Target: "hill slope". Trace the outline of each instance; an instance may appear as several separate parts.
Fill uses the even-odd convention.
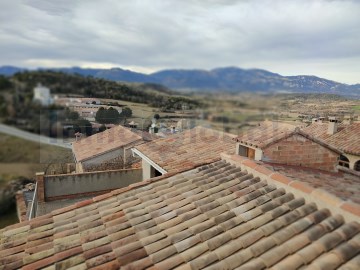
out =
[[[360,97],[360,84],[352,85],[344,84],[314,76],[301,75],[299,76],[284,76],[264,70],[258,69],[243,69],[235,67],[217,68],[209,71],[205,70],[165,70],[153,73],[148,75],[118,68],[106,69],[84,69],[75,67],[73,68],[51,69],[53,70],[73,74],[79,74],[83,76],[89,76],[111,80],[118,81],[149,83],[161,84],[167,87],[178,90],[207,91],[225,91],[229,92],[254,91],[263,91],[270,92],[283,91],[309,93],[324,93],[337,94],[355,97]],[[12,67],[0,67],[0,74],[11,75],[24,69]]]
[[[81,74],[77,71],[74,75],[70,72],[47,70],[39,70],[35,71],[21,71],[16,73],[9,77],[2,77],[0,74],[0,91],[6,90],[14,94],[16,88],[19,95],[23,93],[25,99],[30,99],[34,88],[38,82],[50,88],[53,94],[69,94],[80,95],[89,97],[106,98],[147,104],[154,107],[166,109],[172,108],[175,109],[181,108],[182,103],[186,103],[191,107],[199,105],[198,101],[185,96],[162,85],[154,83],[137,83],[121,82],[88,76],[84,77],[86,70]]]

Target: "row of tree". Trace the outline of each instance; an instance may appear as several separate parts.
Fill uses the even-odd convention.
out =
[[[126,120],[132,116],[132,111],[130,108],[126,107],[122,109],[121,114],[116,108],[115,110],[112,106],[107,109],[103,107],[100,107],[96,114],[95,119],[98,123],[105,124],[117,124],[121,122],[122,121],[125,125]]]

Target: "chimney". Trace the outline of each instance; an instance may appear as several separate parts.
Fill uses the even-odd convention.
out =
[[[75,135],[75,141],[77,141],[81,140],[82,134],[83,133],[77,132],[73,135]]]
[[[328,135],[332,135],[336,133],[337,131],[337,119],[334,117],[329,117],[329,121],[327,133]]]

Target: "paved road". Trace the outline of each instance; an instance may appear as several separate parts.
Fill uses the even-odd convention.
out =
[[[57,140],[58,139],[48,137],[41,135],[39,135],[25,131],[7,125],[1,124],[0,125],[0,132],[15,136],[24,139],[35,142],[40,143],[71,149],[71,144],[67,142],[65,142],[61,139]]]

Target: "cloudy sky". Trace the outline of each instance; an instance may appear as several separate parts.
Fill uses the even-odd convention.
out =
[[[304,0],[162,0],[26,0],[0,0],[0,65],[12,65],[31,68],[38,67],[61,67],[74,66],[104,68],[117,67],[148,73],[162,69],[175,68],[196,68],[211,69],[216,67],[235,66],[246,68],[262,68],[285,75],[311,74],[346,83],[360,83],[360,1],[320,0],[316,1]]]

